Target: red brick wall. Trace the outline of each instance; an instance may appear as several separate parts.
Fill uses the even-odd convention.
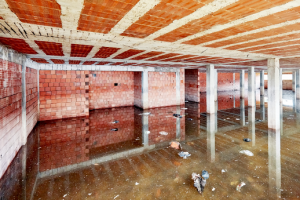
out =
[[[86,138],[88,137],[89,131],[89,119],[85,117],[78,117],[76,118],[62,119],[47,121],[40,122],[40,148],[40,165],[39,170],[42,172],[48,170],[57,168],[85,161],[89,159],[87,155],[88,151],[87,147],[89,143]]]
[[[34,127],[38,120],[38,93],[37,86],[38,88],[37,81],[37,71],[38,70],[27,67],[26,68],[26,115],[27,131],[27,135],[29,135],[29,134]]]
[[[72,117],[85,116],[89,115],[89,77],[90,71],[80,71],[44,70],[40,70],[40,116],[39,120],[41,121],[55,119],[67,118]]]
[[[143,105],[142,104],[142,95],[141,97],[142,91],[142,85],[141,87],[142,81],[142,72],[134,72],[134,105],[140,107],[141,109]]]
[[[90,77],[90,86],[89,99],[90,97],[89,108],[92,109],[96,109],[116,107],[127,106],[134,106],[134,72],[113,72],[96,71],[91,73]],[[114,86],[114,82],[115,83],[121,84],[117,86]],[[93,77],[95,73],[96,77]]]
[[[283,90],[292,90],[292,80],[283,80],[282,83]],[[267,89],[268,89],[268,80],[265,80],[264,83],[264,88]]]
[[[20,65],[0,59],[0,153],[2,156],[0,163],[0,178],[2,176],[9,165],[17,153],[21,145],[21,137],[22,133],[21,130],[22,122],[21,124],[22,100],[22,70]]]
[[[186,70],[185,71],[185,99],[189,101],[198,102],[200,102],[200,89],[199,85],[200,81],[199,70],[197,69],[188,69]]]
[[[176,76],[174,72],[149,72],[148,75],[149,79],[148,77],[149,82],[148,85],[149,93],[148,91],[149,104],[149,108],[161,107],[166,106],[176,105]]]

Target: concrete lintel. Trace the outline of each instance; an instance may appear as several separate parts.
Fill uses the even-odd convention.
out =
[[[276,130],[280,130],[280,113],[279,90],[278,88],[280,87],[279,82],[279,72],[280,74],[279,59],[277,58],[270,58],[272,59],[268,59],[268,107],[273,109],[268,109],[268,128],[271,129]]]

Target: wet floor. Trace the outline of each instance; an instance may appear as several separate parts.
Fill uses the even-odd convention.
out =
[[[201,94],[201,103],[186,102],[185,106],[177,107],[167,107],[152,109],[150,115],[135,107],[130,107],[96,110],[90,112],[90,116],[77,118],[39,122],[28,138],[28,143],[20,151],[0,182],[1,189],[0,194],[1,200],[8,199],[128,199],[274,199],[278,198],[287,199],[295,199],[300,198],[300,144],[300,117],[295,108],[294,92],[284,90],[281,121],[282,125],[282,131],[275,133],[267,129],[267,103],[261,104],[261,100],[267,101],[267,97],[260,97],[257,90],[256,100],[257,104],[256,108],[247,107],[247,99],[243,100],[239,99],[239,92],[226,92],[218,94],[218,113],[209,115],[205,111],[205,94]],[[210,174],[202,196],[194,188],[191,176],[192,172],[199,173],[204,169]],[[177,154],[181,151],[169,147],[170,141],[177,141],[181,143],[184,152],[188,152],[192,155],[184,160]],[[238,192],[235,187],[242,182],[246,183]],[[183,118],[176,118],[172,114],[180,114]],[[244,142],[244,138],[249,138],[252,142]],[[242,150],[248,150],[248,155],[244,154]]]

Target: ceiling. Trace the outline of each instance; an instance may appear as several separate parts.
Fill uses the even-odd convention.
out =
[[[100,65],[163,67],[196,68],[203,68],[208,64],[215,64],[218,69],[245,69],[250,66],[255,66],[259,69],[266,69],[267,58],[280,58],[280,64],[282,68],[298,68],[300,59],[300,0],[41,0],[0,0],[0,43],[26,55],[37,63],[62,64]]]

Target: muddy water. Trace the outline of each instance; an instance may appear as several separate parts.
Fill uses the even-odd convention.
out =
[[[218,94],[218,112],[214,114],[205,114],[205,94],[201,94],[202,99],[200,103],[187,102],[183,107],[169,107],[150,109],[151,115],[143,115],[143,111],[137,108],[131,107],[97,110],[91,111],[89,117],[76,118],[41,122],[36,126],[29,138],[27,145],[21,149],[13,163],[0,182],[1,189],[0,196],[3,199],[180,199],[295,199],[300,198],[300,167],[300,117],[295,108],[294,93],[288,91],[284,92],[283,111],[281,122],[283,126],[282,130],[278,133],[267,130],[267,103],[260,107],[260,97],[257,95],[257,108],[247,108],[247,100],[239,100],[239,92],[223,93]],[[205,169],[210,175],[203,194],[199,194],[193,186],[192,172],[200,173]],[[180,151],[169,147],[169,141],[179,141],[182,145],[183,150],[188,152],[192,155],[185,160],[177,155]],[[254,156],[242,154],[241,150],[249,150]],[[240,192],[235,189],[241,182],[245,183]],[[174,113],[182,114],[182,118],[173,117]],[[252,142],[244,142],[243,138],[249,138]],[[169,135],[160,135],[163,130]]]

